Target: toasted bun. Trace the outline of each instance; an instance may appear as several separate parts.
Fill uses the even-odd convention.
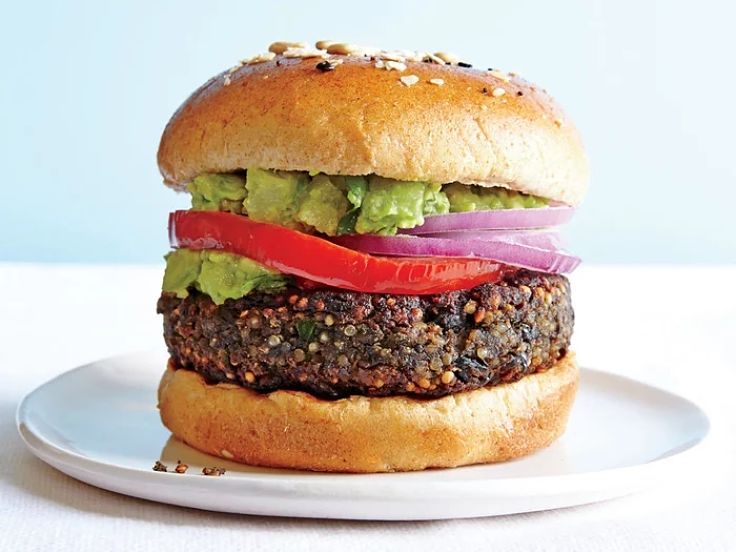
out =
[[[333,175],[358,175],[373,174],[404,181],[454,182],[502,186],[574,205],[581,201],[587,188],[588,170],[585,155],[576,129],[547,93],[519,78],[488,71],[419,62],[407,62],[405,71],[378,69],[369,57],[331,56],[344,62],[326,73],[315,68],[320,58],[286,58],[280,55],[271,61],[247,65],[213,78],[191,95],[170,120],[163,134],[158,154],[159,167],[167,185],[181,186],[203,172],[226,172],[253,167],[286,170],[318,171]],[[399,78],[417,76],[416,84],[406,85]],[[429,79],[442,79],[443,84],[431,84]]]
[[[159,386],[159,407],[163,422],[177,438],[204,452],[251,465],[337,472],[372,472],[407,471],[503,461],[528,454],[553,442],[564,430],[577,388],[578,369],[572,355],[568,354],[548,371],[524,377],[516,382],[428,400],[400,396],[379,398],[356,396],[334,401],[322,400],[304,392],[279,390],[266,395],[232,384],[209,385],[194,371],[168,367]]]

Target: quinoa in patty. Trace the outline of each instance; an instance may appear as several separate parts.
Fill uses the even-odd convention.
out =
[[[170,293],[161,294],[157,311],[164,315],[164,337],[176,367],[196,370],[210,382],[232,382],[263,393],[281,389],[303,390],[324,398],[338,398],[354,394],[373,396],[406,395],[433,397],[509,382],[548,368],[565,355],[568,349],[574,321],[568,280],[563,276],[520,270],[506,275],[501,281],[465,290],[425,296],[373,294],[328,289],[308,290],[292,287],[275,294],[256,292],[216,306],[208,296],[191,289],[188,297],[181,299]]]

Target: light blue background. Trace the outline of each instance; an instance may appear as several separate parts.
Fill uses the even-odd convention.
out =
[[[734,25],[736,11],[725,2],[616,2],[590,1],[530,2],[327,2],[312,0],[308,2],[143,2],[16,2],[3,8],[0,48],[3,75],[0,90],[2,177],[0,207],[0,260],[156,262],[166,250],[166,212],[186,204],[186,199],[162,187],[154,159],[161,131],[172,112],[202,81],[240,59],[265,50],[271,40],[335,39],[390,48],[454,51],[477,66],[515,71],[547,88],[566,108],[584,135],[592,165],[592,191],[568,232],[572,249],[589,262],[735,262],[736,148],[736,83]]]

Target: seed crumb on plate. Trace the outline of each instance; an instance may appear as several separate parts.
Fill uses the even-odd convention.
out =
[[[202,470],[202,474],[206,476],[214,476],[218,477],[223,475],[227,472],[224,468],[214,467],[204,467]]]

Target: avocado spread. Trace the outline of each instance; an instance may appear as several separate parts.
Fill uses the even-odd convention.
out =
[[[441,191],[441,185],[421,182],[406,182],[398,183],[392,180],[372,175],[368,180],[368,187],[355,226],[355,232],[362,234],[380,234],[391,235],[396,234],[398,228],[411,228],[424,224],[424,214],[433,214],[446,213],[450,210],[447,196]]]
[[[190,286],[209,295],[216,304],[223,304],[226,299],[243,297],[253,290],[277,292],[286,286],[287,278],[283,275],[245,257],[223,252],[206,250],[202,251],[179,249],[166,255],[166,266],[162,287],[163,291],[175,293],[178,298],[188,297]]]
[[[447,184],[443,189],[449,200],[450,212],[460,212],[519,208],[535,208],[547,206],[548,201],[543,198],[514,191],[499,187],[492,187],[470,186],[458,183]]]
[[[498,209],[543,207],[548,203],[546,199],[497,187],[488,188],[454,183],[445,185],[423,182],[402,182],[374,175],[366,176],[329,176],[316,172],[280,171],[250,168],[244,176],[237,174],[202,174],[187,187],[192,195],[192,208],[196,210],[219,210],[248,215],[253,220],[277,224],[305,232],[317,232],[330,236],[355,233],[393,235],[401,228],[411,228],[424,224],[424,216],[444,213]]]
[[[187,187],[192,197],[192,208],[196,210],[215,211],[227,211],[239,214],[243,214],[243,202],[246,196],[245,177],[233,174],[204,174],[195,178]]]

